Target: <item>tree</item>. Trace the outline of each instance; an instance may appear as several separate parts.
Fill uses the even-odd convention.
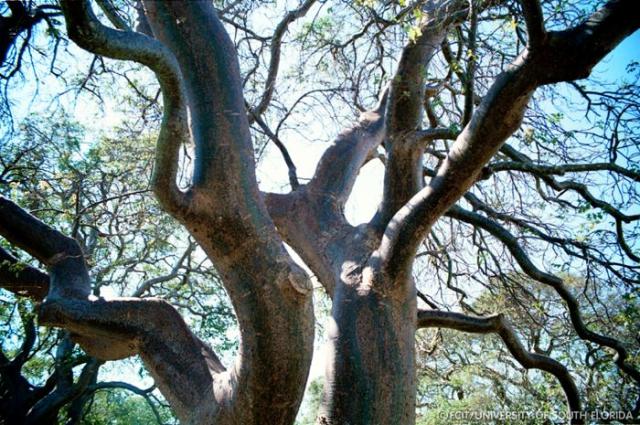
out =
[[[531,0],[512,2],[442,0],[405,4],[365,2],[352,8],[363,29],[344,42],[328,41],[314,20],[300,43],[315,39],[354,82],[353,106],[362,112],[356,123],[340,134],[323,155],[309,183],[300,184],[289,154],[264,117],[274,99],[283,37],[289,25],[310,10],[315,1],[308,0],[284,16],[271,37],[259,37],[243,20],[249,9],[223,4],[218,13],[211,2],[144,2],[138,33],[110,7],[102,7],[115,29],[100,22],[86,1],[61,1],[69,38],[83,49],[104,57],[137,62],[153,70],[161,88],[164,112],[151,183],[159,204],[184,226],[213,263],[233,304],[242,339],[234,366],[225,367],[210,347],[192,332],[176,309],[164,300],[137,297],[108,299],[93,296],[85,255],[78,242],[34,217],[6,198],[0,198],[0,233],[11,245],[26,251],[48,268],[49,290],[39,309],[39,323],[66,329],[84,350],[101,361],[139,355],[179,419],[185,423],[292,423],[301,402],[313,350],[313,319],[310,278],[285,250],[285,241],[299,254],[332,299],[332,325],[329,331],[330,353],[318,422],[327,424],[414,423],[416,414],[415,335],[417,328],[441,327],[470,332],[498,334],[517,361],[524,367],[540,369],[558,378],[571,412],[582,412],[581,396],[571,373],[561,362],[526,348],[505,315],[478,316],[441,309],[425,294],[418,294],[412,269],[422,242],[438,244],[437,223],[444,216],[474,228],[473,240],[490,235],[503,245],[524,273],[553,289],[566,305],[572,325],[581,338],[617,351],[616,365],[637,383],[640,378],[634,359],[618,339],[593,331],[583,319],[577,299],[563,277],[536,266],[518,238],[527,232],[540,242],[564,249],[566,256],[597,264],[600,273],[614,275],[623,289],[637,274],[636,231],[624,227],[639,221],[628,200],[606,202],[577,179],[557,180],[563,174],[601,171],[618,178],[614,184],[619,190],[638,180],[638,173],[631,165],[637,151],[626,143],[634,125],[625,114],[638,112],[637,104],[624,89],[611,95],[631,105],[622,111],[611,106],[609,161],[594,164],[575,162],[566,154],[561,164],[544,162],[544,153],[536,160],[505,141],[519,129],[536,90],[588,77],[594,65],[640,26],[640,18],[632,0],[611,0],[590,14],[584,8]],[[603,231],[602,244],[565,237],[477,196],[474,192],[501,171],[532,175],[542,198],[596,220],[611,216],[616,231]],[[378,148],[384,149],[385,174],[382,201],[372,221],[355,227],[345,219],[344,209],[362,167],[377,156]],[[288,166],[291,188],[289,193],[261,193],[256,178],[251,125],[278,145]],[[394,74],[373,110],[361,108],[361,96],[383,81],[372,81],[377,67],[386,73],[388,57],[398,58]],[[480,55],[501,45],[488,34],[495,34],[506,16],[513,19],[515,42],[498,55],[502,65]],[[3,274],[5,289],[27,288],[28,294],[44,293],[43,283],[22,272]],[[253,94],[252,79],[261,77],[259,55],[269,46],[270,57],[262,92],[255,102],[244,99]],[[193,144],[194,154],[189,185],[179,186],[181,148]],[[402,51],[387,52],[384,33],[398,34],[398,22],[407,24]],[[377,55],[355,72],[361,39],[367,35]],[[479,242],[479,263],[501,265],[491,244]],[[219,17],[248,37],[243,49],[233,43]],[[238,53],[257,56],[257,65],[242,77]],[[537,148],[551,143],[525,131],[521,138]],[[607,99],[607,92],[595,92],[573,83],[583,97]],[[578,205],[561,197],[567,190],[580,200]],[[456,36],[457,53],[452,53],[448,35]],[[431,309],[418,308],[417,294]],[[634,200],[632,188],[621,192]],[[607,238],[615,234],[615,247]],[[584,422],[578,414],[571,422]]]
[[[207,303],[207,312],[217,311],[217,315],[198,322],[196,332],[204,337],[226,326],[233,318],[224,301],[218,302],[210,299],[222,291],[218,285],[211,285],[217,278],[191,239],[176,232],[175,223],[167,216],[161,216],[144,179],[150,169],[154,141],[135,126],[113,130],[105,129],[98,135],[91,134],[63,113],[50,117],[32,117],[21,124],[13,139],[1,148],[0,175],[3,183],[0,193],[11,196],[48,223],[54,223],[77,240],[90,258],[88,268],[93,279],[92,292],[97,295],[106,289],[115,294],[132,294],[138,297],[164,296],[191,318],[203,315],[203,302]],[[135,379],[128,382],[114,381],[113,373],[106,370],[99,376],[101,362],[83,353],[72,342],[68,332],[36,328],[33,301],[6,295],[1,301],[3,341],[0,345],[0,423],[14,424],[79,423],[92,409],[91,420],[98,422],[104,419],[98,412],[105,409],[106,400],[112,398],[125,406],[144,406],[141,413],[157,417],[160,424],[168,411],[158,403],[155,386],[145,389],[137,388]],[[18,253],[11,254],[0,247],[1,260],[14,263],[8,274],[29,271],[46,286],[49,277],[29,266],[29,259]],[[222,350],[230,346],[224,335],[216,337]],[[33,298],[40,299],[44,294],[34,293]],[[129,140],[136,140],[135,147],[129,146]],[[133,421],[134,416],[128,415],[126,420]]]
[[[522,424],[555,423],[551,419],[558,416],[564,403],[562,391],[555,385],[553,376],[539,373],[531,374],[521,370],[510,359],[511,355],[499,337],[473,334],[464,337],[452,330],[431,329],[418,337],[418,353],[427,351],[428,355],[419,355],[418,370],[419,382],[418,403],[423,413],[419,423],[434,424],[442,422],[441,418],[467,412],[492,411],[545,412],[546,419],[536,415],[508,418],[504,423]],[[623,411],[636,401],[628,391],[623,380],[619,380],[608,353],[599,352],[564,326],[563,310],[553,289],[536,285],[535,281],[512,276],[517,285],[499,287],[498,291],[485,290],[473,305],[473,310],[488,314],[499,312],[508,315],[512,325],[528,349],[557,359],[570,369],[581,390],[581,396],[587,411],[594,412],[601,406],[609,406],[610,411]],[[633,335],[626,335],[622,319],[630,311],[637,311],[637,302],[623,302],[614,298],[606,301],[609,308],[606,312],[601,308],[584,319],[594,327],[599,327],[603,318],[609,316],[614,324],[614,336],[623,340],[633,340]],[[468,423],[485,423],[482,418],[469,418]],[[522,305],[532,306],[523,310]]]

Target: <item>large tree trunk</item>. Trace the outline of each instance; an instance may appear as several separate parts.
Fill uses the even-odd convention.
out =
[[[416,391],[414,354],[416,305],[414,290],[406,290],[402,292],[385,290],[371,284],[371,276],[355,275],[352,282],[341,282],[337,285],[333,300],[332,320],[328,330],[329,342],[323,403],[319,420],[321,424],[413,424],[415,420],[415,397]]]

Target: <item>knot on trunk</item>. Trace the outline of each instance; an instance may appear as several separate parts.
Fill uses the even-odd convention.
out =
[[[295,264],[289,264],[288,271],[286,277],[289,283],[294,290],[299,293],[303,295],[308,295],[312,291],[313,287],[310,279],[306,272],[299,266]]]

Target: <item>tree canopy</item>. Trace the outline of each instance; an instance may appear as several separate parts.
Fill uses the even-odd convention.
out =
[[[571,423],[589,423],[592,414],[623,411],[622,423],[640,416],[639,210],[640,56],[636,46],[640,15],[632,0],[588,1],[545,0],[291,1],[65,1],[9,1],[0,8],[3,131],[0,152],[0,312],[4,336],[0,351],[0,408],[0,423],[106,423],[109,415],[140,421],[241,424],[258,423],[383,424],[438,423],[456,413],[537,410],[549,421],[559,417]],[[322,379],[310,366],[313,356],[326,362]],[[125,368],[140,370],[137,379],[122,377]],[[539,418],[517,418],[511,423],[539,423]],[[314,339],[327,345],[323,351],[314,347]],[[300,407],[307,385],[309,402]]]

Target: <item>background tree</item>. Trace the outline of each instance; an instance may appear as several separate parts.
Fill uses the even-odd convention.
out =
[[[610,332],[600,332],[584,319],[580,302],[608,294],[633,298],[638,269],[636,249],[638,215],[634,213],[637,146],[633,138],[637,113],[635,81],[613,91],[572,82],[588,76],[594,66],[640,24],[632,0],[574,6],[558,2],[461,2],[318,4],[308,0],[286,14],[269,37],[256,19],[270,14],[250,3],[213,4],[206,2],[145,2],[139,32],[133,31],[127,8],[101,7],[115,29],[102,24],[86,2],[62,2],[69,38],[94,54],[141,63],[154,71],[162,90],[164,117],[157,144],[152,185],[159,203],[187,229],[215,266],[234,306],[242,339],[235,365],[227,370],[207,344],[193,334],[177,311],[166,302],[142,298],[95,298],[90,295],[91,282],[81,245],[2,198],[0,232],[11,244],[28,252],[47,267],[50,278],[48,295],[40,308],[40,323],[62,327],[90,354],[105,361],[139,354],[177,416],[186,423],[256,423],[267,417],[274,423],[292,423],[300,403],[311,360],[313,333],[310,280],[284,249],[285,241],[299,254],[332,299],[328,363],[319,421],[326,423],[414,423],[416,391],[414,335],[418,327],[441,327],[480,333],[496,333],[522,367],[541,369],[557,378],[572,412],[583,410],[583,398],[568,367],[547,355],[529,351],[505,315],[478,316],[463,286],[475,283],[494,291],[513,282],[514,269],[553,289],[568,311],[568,321],[581,339],[615,350],[617,366],[637,397],[637,346],[626,347]],[[286,129],[301,125],[299,107],[318,94],[317,108],[331,104],[329,116],[343,121],[355,109],[362,113],[354,126],[342,132],[326,150],[307,184],[301,184],[293,160],[281,138]],[[371,220],[358,226],[349,223],[344,212],[361,168],[376,158],[385,163],[380,206]],[[290,193],[260,193],[256,179],[253,142],[265,137],[277,144],[287,165]],[[289,26],[315,7],[315,14],[291,43],[302,47],[301,67],[284,78],[290,88],[297,80],[318,86],[294,99],[276,91],[283,40]],[[580,128],[551,108],[576,101],[569,87],[585,99],[594,128]],[[431,259],[434,278],[418,293],[412,270],[417,258]],[[435,299],[440,284],[458,295],[457,303]],[[577,296],[567,276],[585,276],[580,289],[598,287]],[[193,146],[193,161],[185,167],[182,147]],[[16,275],[19,284],[40,291],[43,286]],[[540,204],[557,205],[557,213],[541,213]],[[381,94],[373,110],[364,108]],[[234,29],[230,40],[223,22]],[[562,221],[576,224],[568,230]]]
[[[112,134],[99,136],[99,140],[91,141],[88,132],[65,116],[58,115],[47,119],[34,117],[22,124],[13,141],[4,145],[0,174],[5,191],[47,222],[55,223],[75,238],[90,257],[90,273],[94,278],[93,293],[133,294],[140,297],[163,295],[181,309],[188,318],[202,317],[206,306],[207,316],[197,322],[196,332],[204,336],[216,336],[217,347],[224,351],[235,347],[219,330],[231,327],[233,315],[218,285],[210,285],[217,279],[192,241],[180,238],[172,221],[157,210],[145,181],[151,162],[152,140],[135,127],[118,129]],[[98,413],[109,396],[122,402],[122,410],[129,402],[160,423],[166,422],[168,414],[153,392],[155,388],[143,389],[135,387],[140,379],[127,382],[114,381],[110,372],[98,379],[101,362],[79,351],[66,332],[36,332],[32,303],[8,295],[3,301],[3,329],[5,354],[0,374],[3,423],[78,423],[92,409],[91,420],[99,424],[103,419]],[[48,284],[48,276],[26,265],[27,257],[7,272],[6,278],[12,278],[14,273],[31,273],[41,279],[44,289]],[[146,398],[150,409],[120,393],[111,394],[115,389]],[[3,249],[3,260],[15,262],[16,258]],[[42,300],[43,292],[30,293],[34,300]],[[124,140],[136,140],[136,148],[131,147]],[[110,395],[100,394],[96,401],[94,394],[108,390]],[[139,415],[128,415],[128,421]],[[208,286],[200,284],[204,277]]]
[[[458,333],[447,330],[434,330],[421,334],[418,341],[419,365],[418,403],[423,413],[418,423],[431,424],[441,423],[443,418],[456,412],[485,411],[543,412],[548,418],[537,416],[510,419],[506,423],[521,424],[552,423],[564,402],[563,394],[549,375],[527,372],[512,361],[511,355],[499,338],[472,334],[465,338]],[[579,386],[587,411],[598,411],[601,406],[607,406],[612,411],[623,411],[636,402],[635,394],[619,375],[609,353],[601,350],[578,337],[573,330],[565,326],[564,309],[552,289],[537,286],[534,281],[511,276],[519,284],[500,288],[498,292],[486,290],[470,308],[485,314],[500,312],[509,316],[513,327],[522,337],[523,343],[529,351],[545,354],[561,361],[570,369]],[[621,300],[614,297],[607,300],[608,313],[600,306],[596,312],[588,312],[585,318],[593,328],[604,329],[623,340],[634,340],[634,335],[623,325],[627,320],[636,321],[629,314],[637,316],[638,308],[637,301]],[[478,418],[468,423],[487,422]],[[603,320],[607,316],[612,320]]]

